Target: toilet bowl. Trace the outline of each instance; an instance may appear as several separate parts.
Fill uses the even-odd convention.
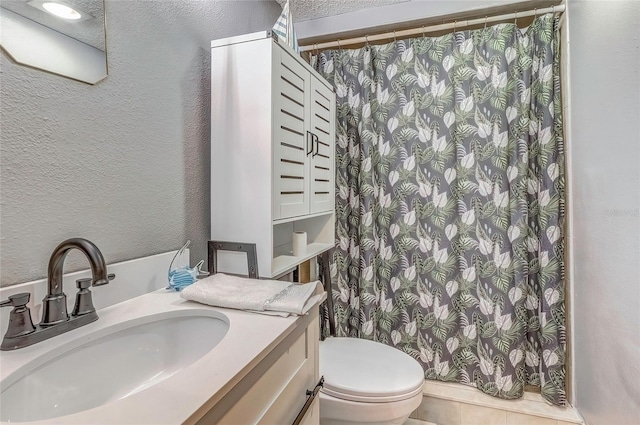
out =
[[[402,425],[422,401],[422,388],[424,384],[424,371],[418,362],[407,354],[389,346],[377,342],[355,338],[330,338],[320,342],[319,373],[326,379],[320,393],[320,425],[368,424],[373,425]]]

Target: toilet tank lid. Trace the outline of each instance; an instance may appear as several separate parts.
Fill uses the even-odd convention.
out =
[[[399,350],[381,343],[357,338],[329,338],[320,342],[319,354],[319,363],[320,373],[325,379],[325,392],[336,397],[361,401],[378,398],[385,399],[404,399],[413,395],[424,385],[424,372],[421,366],[414,358]]]

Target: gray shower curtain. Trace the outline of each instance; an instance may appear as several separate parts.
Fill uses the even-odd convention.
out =
[[[421,37],[351,50],[327,50],[311,58],[316,69],[335,86],[337,95],[337,249],[333,252],[331,268],[338,335],[370,338],[399,348],[422,363],[426,378],[464,383],[496,397],[511,399],[521,397],[526,385],[539,386],[544,399],[558,405],[565,405],[564,202],[564,158],[560,85],[558,17],[547,15],[537,18],[526,30],[509,23],[437,37]]]

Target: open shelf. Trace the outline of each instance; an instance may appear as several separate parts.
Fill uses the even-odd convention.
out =
[[[287,273],[303,262],[313,258],[334,247],[335,243],[335,215],[332,211],[306,216],[298,217],[294,220],[281,221],[273,224],[272,245],[271,277],[277,277]],[[304,255],[296,256],[292,256],[292,236],[294,232],[305,232],[307,235],[307,249]]]
[[[276,277],[290,271],[298,265],[330,249],[334,246],[334,243],[320,243],[315,243],[307,244],[307,250],[305,256],[294,256],[290,253],[292,248],[291,244],[285,245],[278,247],[278,251],[274,253],[275,257],[272,263],[272,276]]]

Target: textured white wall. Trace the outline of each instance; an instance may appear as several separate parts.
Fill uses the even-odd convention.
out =
[[[570,190],[573,205],[574,313],[574,366],[576,405],[589,425],[613,425],[640,424],[640,166],[640,29],[640,1],[595,1],[569,0],[571,81],[571,161],[572,169]]]
[[[275,1],[209,1],[187,0],[137,1],[106,0],[109,77],[94,87],[13,64],[2,54],[0,60],[0,178],[0,285],[5,286],[46,276],[47,262],[54,247],[64,239],[77,236],[88,238],[97,244],[109,263],[176,249],[187,239],[192,239],[192,262],[206,257],[206,242],[210,235],[209,155],[210,119],[210,40],[270,28],[282,9]],[[86,268],[87,264],[80,254],[73,254],[66,269]]]

